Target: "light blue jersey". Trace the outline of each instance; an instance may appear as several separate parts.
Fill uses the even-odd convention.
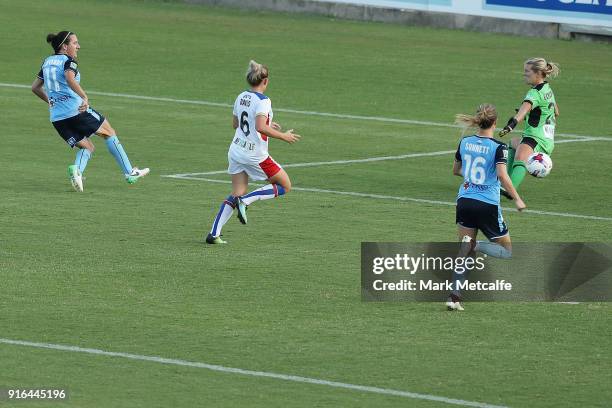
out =
[[[56,54],[46,58],[38,75],[39,79],[43,80],[45,90],[48,96],[51,122],[57,121],[75,116],[79,114],[78,109],[82,102],[82,98],[71,89],[68,84],[65,75],[65,71],[70,70],[74,72],[76,81],[80,83],[80,74],[77,68],[77,62],[69,56],[62,54]]]
[[[492,138],[473,135],[462,138],[455,156],[457,161],[462,163],[462,172],[464,179],[464,183],[460,186],[457,198],[469,198],[496,205],[500,204],[500,182],[497,176],[496,165],[499,163],[507,163],[507,158],[508,152],[507,145]]]

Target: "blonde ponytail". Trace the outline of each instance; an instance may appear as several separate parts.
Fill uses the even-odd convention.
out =
[[[478,109],[475,115],[459,114],[455,115],[455,123],[461,125],[465,127],[478,127],[482,129],[489,129],[496,121],[498,116],[495,106],[491,104],[481,104]]]
[[[560,71],[559,65],[557,63],[549,61],[550,62],[547,62],[546,70],[544,72],[546,75],[546,77],[554,78],[557,77]]]
[[[559,75],[560,69],[558,64],[551,61],[547,61],[543,58],[531,58],[524,62],[526,65],[530,65],[533,71],[542,73],[543,77],[553,79]]]

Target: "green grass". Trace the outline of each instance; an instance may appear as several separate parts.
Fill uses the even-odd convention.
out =
[[[231,135],[231,109],[90,95],[91,104],[109,118],[135,165],[152,167],[152,174],[134,186],[127,186],[101,140],[87,169],[84,194],[73,193],[64,173],[73,156],[48,122],[46,107],[26,89],[0,87],[0,108],[3,129],[0,216],[0,337],[151,355],[402,390],[517,407],[602,407],[610,404],[610,304],[470,303],[465,314],[446,314],[439,303],[363,304],[360,299],[360,242],[365,241],[455,241],[454,208],[447,206],[295,191],[279,200],[260,202],[250,208],[248,227],[232,219],[223,230],[229,246],[209,247],[201,242],[229,185],[159,177],[168,174],[223,170]],[[563,74],[552,83],[561,111],[558,132],[611,137],[607,110],[612,92],[611,46],[333,20],[319,17],[258,13],[159,2],[71,1],[35,2],[0,0],[0,23],[10,35],[0,36],[0,43],[9,56],[0,60],[0,83],[30,84],[50,49],[44,41],[46,33],[67,29],[77,31],[82,47],[79,59],[84,90],[231,103],[244,86],[243,75],[250,57],[271,66],[270,96],[276,108],[450,122],[455,113],[472,112],[480,102],[494,102],[505,121],[528,90],[521,82],[522,60],[540,54],[560,63]],[[72,392],[67,406],[89,407],[246,406],[441,407],[445,404],[128,360],[0,344],[0,386],[65,386]],[[277,113],[275,119],[303,135],[303,141],[291,146],[272,140],[270,150],[279,163],[341,160],[455,149],[460,133],[456,129]],[[450,175],[452,155],[391,161],[288,169],[295,186],[452,201],[460,180]],[[528,179],[520,189],[530,209],[612,217],[608,174],[612,171],[612,145],[607,141],[559,144],[554,152],[555,170],[544,180]],[[514,241],[609,241],[612,222],[505,212]]]

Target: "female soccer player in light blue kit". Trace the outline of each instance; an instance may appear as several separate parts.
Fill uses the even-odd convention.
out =
[[[76,58],[80,47],[76,33],[68,31],[63,31],[56,34],[49,34],[46,39],[56,53],[46,58],[42,65],[41,69],[32,85],[32,92],[49,105],[51,122],[59,134],[72,147],[78,147],[75,162],[68,167],[68,174],[73,187],[76,191],[83,192],[83,186],[82,175],[94,150],[94,144],[88,139],[93,133],[105,139],[109,151],[116,160],[128,183],[132,184],[149,173],[149,168],[139,169],[132,166],[127,155],[118,139],[114,130],[104,116],[90,107],[87,95],[80,85],[80,75]]]
[[[512,249],[509,232],[502,215],[500,203],[500,184],[513,198],[518,211],[527,208],[513,186],[507,171],[507,160],[508,152],[507,145],[492,138],[496,127],[497,115],[495,107],[489,104],[481,104],[478,109],[475,116],[461,114],[456,116],[456,122],[467,127],[478,127],[478,133],[462,139],[457,150],[453,167],[453,174],[462,177],[464,181],[459,188],[456,210],[456,221],[459,238],[462,242],[459,257],[468,257],[476,251],[500,258],[510,258]],[[449,310],[463,310],[459,290],[455,287],[446,304]],[[491,242],[475,241],[479,229]],[[464,275],[455,273],[454,282],[465,279]]]

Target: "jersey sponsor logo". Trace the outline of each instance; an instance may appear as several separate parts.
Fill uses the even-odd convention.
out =
[[[468,190],[468,189],[472,192],[484,192],[496,187],[495,185],[489,185],[483,184],[483,185],[471,183],[466,181],[463,185],[464,190]]]
[[[52,106],[56,103],[60,103],[65,102],[71,99],[72,97],[69,95],[61,95],[57,97],[48,97],[50,105]]]
[[[251,151],[255,149],[255,143],[250,142],[244,139],[242,139],[238,137],[236,137],[233,142],[235,144],[244,149],[249,150]]]
[[[70,68],[74,69],[75,71],[77,68],[77,63],[75,62],[71,62],[70,64]]]

